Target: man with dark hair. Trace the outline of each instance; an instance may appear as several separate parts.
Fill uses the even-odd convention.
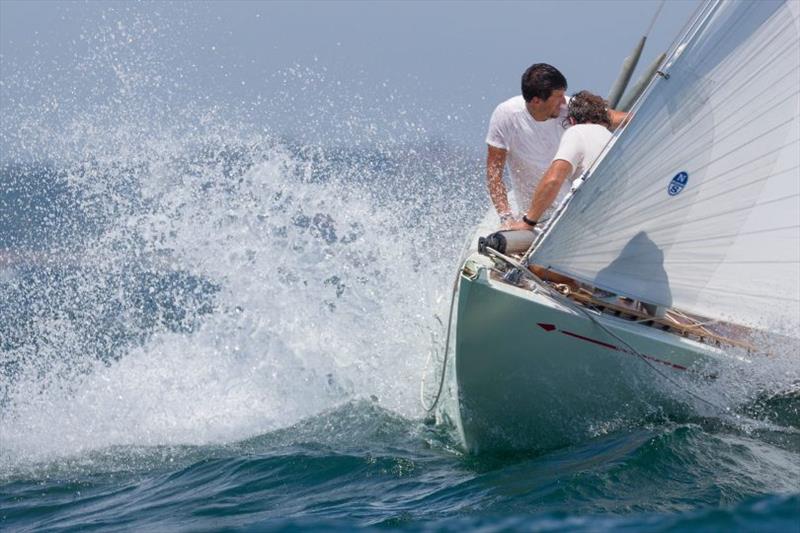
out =
[[[567,81],[563,74],[554,67],[547,64],[542,63],[532,65],[523,73],[521,83],[522,91],[522,95],[525,102],[531,102],[535,97],[541,100],[547,100],[553,91],[561,90],[564,91],[567,87]]]
[[[504,227],[508,227],[515,219],[503,180],[504,167],[508,164],[516,204],[523,210],[529,203],[538,182],[550,164],[558,148],[561,137],[565,130],[566,104],[565,92],[567,88],[567,81],[563,74],[550,64],[538,63],[528,68],[522,76],[522,95],[513,97],[497,106],[492,115],[486,140],[488,146],[487,163],[487,180],[492,201]],[[617,125],[627,114],[609,110],[612,128]]]
[[[546,171],[538,183],[527,210],[521,221],[510,223],[510,229],[533,229],[549,209],[566,196],[573,181],[581,177],[598,157],[612,136],[609,130],[611,119],[604,99],[587,91],[581,91],[570,98],[565,125],[571,126],[561,137],[558,149]]]

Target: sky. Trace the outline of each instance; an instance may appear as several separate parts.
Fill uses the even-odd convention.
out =
[[[75,114],[128,99],[149,103],[140,107],[184,108],[188,105],[212,106],[229,116],[308,143],[324,142],[345,143],[390,137],[428,139],[483,149],[486,125],[494,105],[519,93],[520,74],[533,62],[553,63],[567,76],[570,94],[584,88],[605,96],[618,75],[622,62],[648,27],[661,2],[648,0],[489,2],[267,2],[245,1],[207,2],[68,2],[0,0],[0,147],[24,143],[26,134],[19,125],[40,117],[38,128],[59,127]],[[666,51],[699,4],[696,0],[666,0],[651,32],[639,68],[644,68],[659,52]]]

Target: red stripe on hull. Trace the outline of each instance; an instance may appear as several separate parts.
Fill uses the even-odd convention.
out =
[[[626,349],[623,349],[611,344],[587,337],[564,330],[560,330],[563,334],[610,349],[631,355],[640,356],[648,360],[680,370],[687,370],[687,368],[681,365],[662,360],[655,357],[643,354],[639,354]]]
[[[566,335],[567,335],[586,341],[614,350],[621,351],[617,346],[600,341],[593,339],[577,334],[568,331],[562,330],[561,332]]]

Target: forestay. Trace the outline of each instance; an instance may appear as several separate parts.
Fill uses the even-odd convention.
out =
[[[619,133],[534,251],[532,261],[602,288],[643,301],[800,336],[800,32],[798,17],[800,1],[717,2],[707,4],[674,48],[660,76],[654,80],[636,108],[628,126]]]

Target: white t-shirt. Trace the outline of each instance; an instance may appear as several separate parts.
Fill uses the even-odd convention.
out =
[[[563,134],[556,154],[552,160],[564,160],[572,165],[573,172],[565,182],[567,193],[572,182],[581,176],[586,169],[592,164],[612,137],[612,133],[603,125],[593,124],[580,124],[572,127]],[[558,198],[558,202],[562,199],[565,192],[563,185]]]
[[[524,98],[520,95],[511,98],[498,105],[491,116],[486,142],[490,145],[507,151],[506,163],[509,169],[512,187],[518,211],[527,209],[534,191],[540,179],[549,166],[558,149],[561,137],[565,130],[563,123],[568,109],[563,105],[559,117],[537,122],[526,109]]]

